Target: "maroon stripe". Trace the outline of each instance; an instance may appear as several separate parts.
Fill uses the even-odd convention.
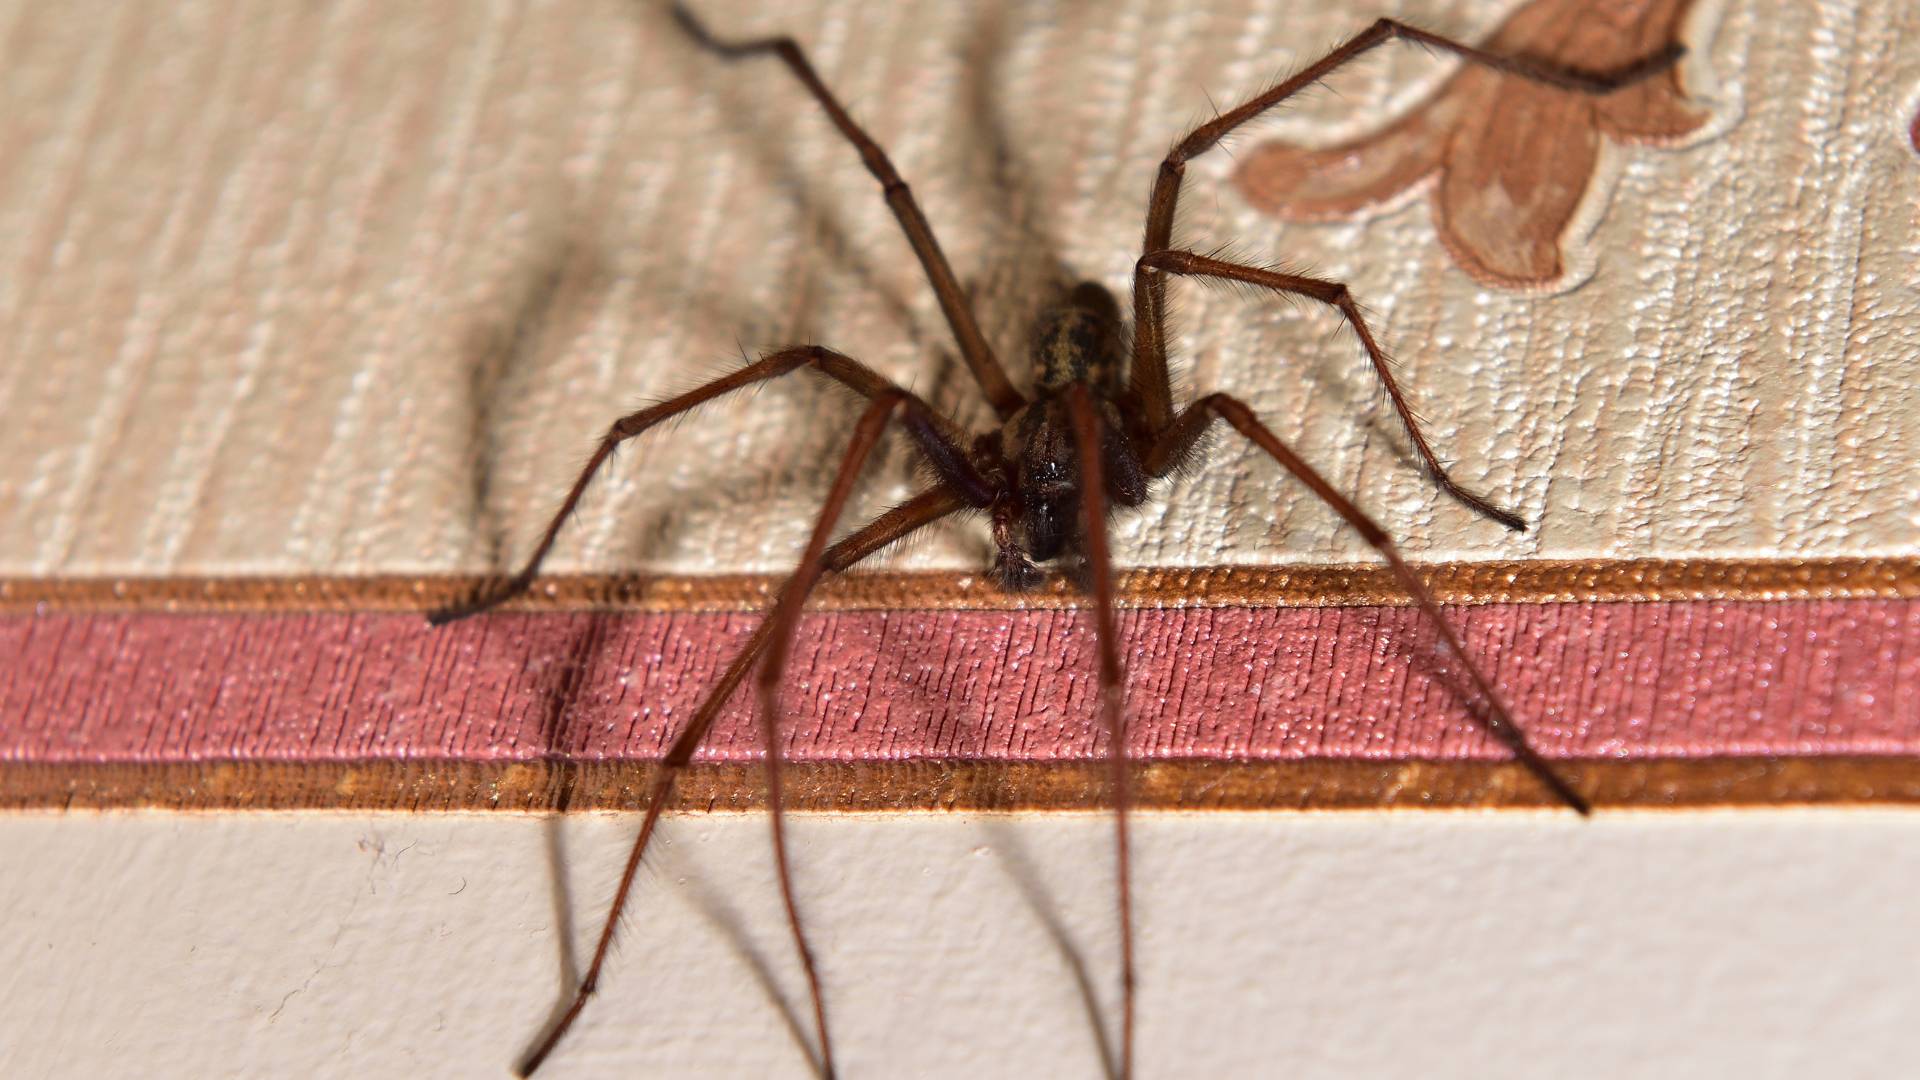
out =
[[[538,759],[554,753],[589,759],[655,757],[753,626],[753,614],[559,612],[497,615],[430,630],[416,614],[168,614],[144,612],[19,615],[0,618],[0,761],[157,763],[214,759],[315,762],[437,758],[489,762]],[[1543,753],[1570,758],[1920,754],[1920,603],[1911,599],[1486,605],[1451,609],[1476,654],[1486,660]],[[1132,754],[1143,759],[1504,758],[1470,716],[1432,633],[1405,607],[1140,609],[1120,614],[1128,661]],[[851,611],[811,615],[803,624],[786,683],[788,755],[800,761],[1065,760],[1096,753],[1091,636],[1082,612],[1034,611]],[[756,758],[758,736],[743,692],[713,730],[706,761]]]

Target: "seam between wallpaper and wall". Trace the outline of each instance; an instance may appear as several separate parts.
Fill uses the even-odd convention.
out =
[[[1437,600],[1447,604],[1885,599],[1920,599],[1920,558],[1724,559],[1536,560],[1413,564]],[[447,574],[381,575],[0,577],[0,616],[68,612],[428,612],[472,597],[504,579],[496,576]],[[1345,565],[1172,567],[1119,572],[1116,602],[1127,608],[1318,606],[1405,606],[1413,603],[1388,567],[1372,564]],[[593,611],[670,612],[759,610],[772,599],[786,574],[667,575],[580,574],[543,576],[528,593],[501,606],[502,611]],[[852,573],[822,580],[809,602],[809,611],[906,610],[1026,610],[1079,608],[1086,602],[1069,581],[1058,577],[1032,593],[1002,591],[985,573],[930,571]]]
[[[592,761],[482,762],[436,759],[333,762],[241,761],[43,764],[0,761],[0,811],[152,808],[195,811],[349,810],[368,811],[645,811],[660,767],[652,762]],[[1565,806],[1522,767],[1512,762],[1332,759],[1285,761],[1172,760],[1134,763],[1129,791],[1136,809],[1157,811],[1506,810],[1561,811]],[[1920,757],[1900,755],[1823,755],[1800,758],[1735,755],[1725,757],[1558,761],[1555,769],[1600,810],[1689,810],[1749,806],[1881,804],[1920,806]],[[1109,765],[1100,761],[916,761],[786,762],[782,781],[784,808],[798,813],[1096,811],[1108,808]],[[755,762],[691,765],[679,779],[669,808],[681,812],[757,812],[766,810],[764,767]]]

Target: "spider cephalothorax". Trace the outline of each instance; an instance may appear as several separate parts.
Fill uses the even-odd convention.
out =
[[[993,464],[1005,487],[992,509],[996,555],[993,572],[1004,588],[1017,591],[1033,589],[1046,579],[1036,564],[1080,552],[1080,473],[1066,394],[1077,384],[1086,389],[1099,415],[1105,492],[1110,504],[1136,507],[1147,495],[1147,474],[1117,402],[1125,394],[1126,341],[1117,304],[1105,287],[1088,281],[1075,287],[1062,301],[1040,312],[1030,342],[1035,397],[1005,421],[997,436],[981,439],[979,449],[993,456]]]
[[[1216,420],[1227,422],[1331,508],[1380,554],[1468,673],[1481,720],[1556,797],[1585,814],[1587,802],[1535,753],[1427,590],[1382,529],[1264,425],[1248,405],[1224,393],[1205,394],[1176,410],[1165,322],[1167,280],[1177,276],[1230,281],[1328,304],[1354,329],[1416,455],[1439,489],[1474,511],[1511,528],[1524,528],[1519,518],[1457,485],[1436,457],[1361,312],[1342,283],[1231,262],[1175,247],[1171,234],[1187,162],[1240,126],[1368,50],[1398,38],[1446,52],[1478,65],[1571,92],[1604,94],[1670,68],[1684,51],[1674,46],[1609,71],[1588,71],[1491,53],[1387,19],[1377,21],[1314,63],[1190,132],[1160,163],[1149,195],[1145,248],[1134,266],[1131,336],[1110,293],[1098,284],[1080,284],[1037,319],[1031,345],[1032,397],[1017,391],[986,338],[919,205],[880,146],[855,123],[789,37],[734,42],[717,38],[677,4],[673,16],[696,44],[729,59],[767,53],[779,57],[866,163],[925,271],[964,361],[1000,425],[973,438],[914,394],[852,358],[815,344],[782,348],[732,374],[613,422],[522,570],[503,587],[433,617],[439,623],[487,609],[527,589],[587,485],[620,443],[725,393],[805,369],[835,380],[867,400],[800,563],[771,611],[660,762],[644,820],[587,973],[569,1003],[522,1067],[530,1073],[557,1044],[594,990],[638,866],[676,783],[728,698],[758,661],[761,721],[766,738],[768,798],[780,888],[811,994],[822,1073],[834,1072],[821,985],[794,897],[783,830],[779,725],[779,688],[798,614],[816,582],[941,519],[972,509],[989,515],[996,545],[995,576],[1006,588],[1032,588],[1044,577],[1035,563],[1077,558],[1097,628],[1101,719],[1107,740],[1115,820],[1122,979],[1119,1074],[1132,1069],[1134,992],[1128,828],[1129,774],[1106,518],[1111,507],[1137,505],[1151,481],[1171,475]],[[911,435],[932,483],[919,495],[830,544],[831,537],[863,466],[885,429],[896,421]]]

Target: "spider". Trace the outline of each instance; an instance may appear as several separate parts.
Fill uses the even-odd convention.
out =
[[[1110,508],[1136,506],[1191,459],[1203,435],[1218,420],[1244,436],[1346,521],[1383,559],[1466,672],[1481,701],[1480,720],[1559,801],[1584,816],[1589,802],[1536,753],[1492,684],[1385,530],[1273,433],[1245,403],[1224,393],[1207,393],[1176,409],[1165,322],[1169,277],[1227,280],[1332,306],[1358,337],[1420,463],[1436,487],[1475,512],[1510,529],[1524,530],[1523,519],[1458,485],[1435,456],[1380,345],[1344,283],[1237,263],[1176,247],[1171,236],[1186,165],[1236,129],[1371,49],[1399,39],[1570,93],[1605,94],[1668,70],[1685,53],[1677,44],[1611,70],[1584,70],[1491,52],[1382,17],[1305,68],[1187,133],[1161,162],[1149,196],[1143,253],[1134,265],[1130,321],[1107,288],[1091,281],[1074,286],[1037,317],[1030,339],[1032,386],[1018,390],[987,339],[916,198],[879,145],[853,120],[791,37],[735,41],[718,37],[678,2],[671,14],[693,44],[728,61],[766,55],[778,58],[864,161],[918,258],[973,380],[999,421],[994,429],[971,435],[918,397],[850,356],[813,344],[780,348],[728,375],[612,422],[520,571],[502,585],[430,617],[436,625],[485,611],[528,589],[589,484],[620,444],[720,396],[802,370],[836,381],[866,400],[800,561],[765,617],[665,755],[592,959],[568,1006],[520,1066],[528,1076],[548,1057],[592,996],[638,869],[675,786],[722,707],[756,663],[773,847],[783,903],[809,991],[821,1073],[835,1073],[822,984],[792,887],[783,819],[779,689],[798,618],[814,585],[936,521],[971,512],[988,518],[994,547],[992,575],[1005,590],[1031,590],[1045,580],[1044,564],[1066,563],[1090,592],[1097,637],[1101,720],[1108,740],[1121,948],[1120,1076],[1132,1074],[1135,983],[1123,678],[1107,527]],[[835,541],[830,539],[868,459],[884,432],[895,422],[906,430],[932,482],[924,491]]]

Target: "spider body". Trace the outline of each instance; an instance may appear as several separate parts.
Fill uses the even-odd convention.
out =
[[[1128,435],[1139,427],[1128,422],[1124,382],[1125,366],[1124,335],[1117,303],[1103,286],[1088,281],[1075,287],[1062,302],[1043,311],[1036,320],[1030,347],[1035,397],[1004,423],[998,437],[981,440],[982,448],[998,456],[992,465],[1003,484],[992,507],[997,551],[993,572],[1003,587],[1016,591],[1032,589],[1046,580],[1036,565],[1077,554],[1082,535],[1077,526],[1081,482],[1068,397],[1076,385],[1091,397],[1100,422],[1104,493],[1110,503],[1125,507],[1138,506],[1147,495],[1147,475],[1135,440]]]
[[[811,998],[821,1073],[834,1073],[823,988],[792,888],[782,809],[780,688],[796,623],[813,585],[920,529],[968,509],[988,514],[996,548],[992,576],[1007,589],[1030,589],[1045,579],[1041,564],[1063,562],[1086,587],[1097,632],[1101,718],[1110,766],[1108,793],[1114,809],[1122,994],[1117,1073],[1132,1073],[1134,977],[1124,682],[1106,525],[1112,507],[1140,505],[1152,481],[1172,474],[1216,421],[1224,421],[1334,511],[1380,555],[1469,675],[1473,699],[1464,703],[1561,802],[1584,814],[1588,803],[1539,756],[1389,534],[1265,426],[1250,406],[1224,393],[1203,394],[1180,408],[1169,369],[1165,290],[1173,276],[1225,280],[1313,300],[1334,309],[1358,337],[1416,455],[1437,487],[1467,508],[1512,529],[1523,521],[1456,484],[1436,457],[1356,303],[1340,282],[1234,263],[1174,246],[1173,223],[1187,163],[1237,128],[1363,53],[1394,40],[1412,41],[1491,69],[1575,93],[1604,94],[1669,69],[1684,51],[1676,45],[1609,71],[1592,72],[1492,53],[1390,20],[1380,19],[1313,64],[1188,133],[1161,162],[1149,193],[1145,248],[1134,266],[1130,326],[1112,294],[1094,282],[1076,286],[1036,318],[1030,342],[1031,392],[1016,390],[984,335],[925,215],[881,147],[851,118],[790,37],[735,41],[716,37],[684,7],[673,6],[674,19],[695,44],[725,59],[776,56],[859,154],[923,267],[969,372],[998,419],[997,427],[972,437],[917,396],[854,359],[817,344],[781,348],[729,375],[613,421],[521,571],[500,588],[432,616],[439,623],[491,608],[528,587],[590,481],[622,442],[730,392],[804,370],[836,381],[866,400],[802,558],[768,614],[661,760],[645,814],[587,972],[569,1003],[521,1067],[529,1074],[546,1058],[591,998],[650,838],[684,771],[725,703],[756,665],[773,847],[782,897]],[[838,539],[831,539],[867,459],[887,428],[897,422],[912,439],[932,481],[919,495]]]

